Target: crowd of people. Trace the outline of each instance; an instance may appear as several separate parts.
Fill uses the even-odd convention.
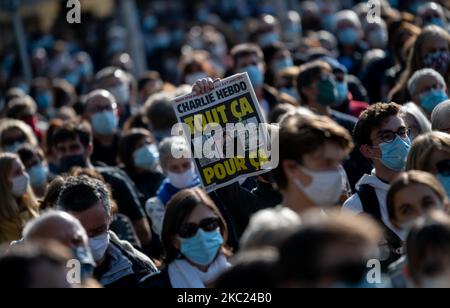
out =
[[[379,0],[375,8],[364,1],[290,1],[282,11],[270,1],[236,0],[211,1],[135,1],[149,71],[139,76],[128,46],[129,35],[117,10],[105,18],[83,11],[82,24],[68,24],[63,13],[48,31],[39,26],[39,19],[24,20],[33,79],[29,83],[23,73],[18,51],[13,43],[0,50],[0,245],[0,285],[12,287],[199,288],[267,288],[288,287],[311,288],[450,288],[450,4],[446,1],[405,0],[393,1]],[[271,132],[279,137],[279,164],[273,170],[206,194],[191,158],[174,156],[174,149],[189,152],[191,148],[184,138],[170,134],[177,121],[171,100],[187,93],[206,94],[214,89],[216,80],[246,71]],[[68,264],[79,264],[72,278]]]

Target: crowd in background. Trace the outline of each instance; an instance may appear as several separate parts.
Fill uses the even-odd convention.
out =
[[[104,18],[83,11],[81,24],[68,24],[62,12],[49,31],[42,28],[38,17],[24,20],[33,79],[29,82],[23,72],[15,42],[0,49],[0,244],[5,245],[0,255],[0,286],[28,287],[185,288],[362,287],[450,287],[450,71],[450,5],[446,0],[433,2],[418,0],[379,1],[379,6],[371,7],[364,1],[291,1],[282,11],[271,1],[240,0],[206,1],[136,1],[148,72],[138,75],[128,44],[130,36],[117,9]],[[201,94],[214,90],[214,80],[247,72],[267,123],[279,139],[279,166],[269,172],[206,194],[191,158],[173,157],[173,148],[191,151],[184,138],[170,134],[177,121],[172,104],[174,98],[192,91]],[[67,261],[74,259],[81,263],[80,280],[67,280]],[[380,262],[380,280],[375,282],[368,279],[370,259]]]

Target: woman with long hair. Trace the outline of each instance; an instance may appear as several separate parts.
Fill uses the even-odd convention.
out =
[[[411,51],[410,52],[407,67],[396,86],[392,90],[389,95],[389,101],[393,101],[398,103],[403,104],[411,100],[411,99],[408,93],[407,85],[408,81],[416,71],[426,68],[432,68],[441,74],[448,86],[450,81],[450,34],[443,29],[437,26],[427,26],[420,34],[415,41]]]
[[[25,168],[17,155],[8,153],[1,153],[0,156],[0,245],[6,243],[20,239],[22,235],[22,229],[28,221],[38,216],[38,203],[32,191],[28,174],[25,172]]]

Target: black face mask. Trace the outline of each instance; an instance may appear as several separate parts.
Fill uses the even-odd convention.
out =
[[[66,173],[70,171],[73,167],[79,167],[83,168],[87,167],[87,164],[83,155],[74,155],[70,156],[66,156],[62,158],[61,157],[59,171],[61,173]]]

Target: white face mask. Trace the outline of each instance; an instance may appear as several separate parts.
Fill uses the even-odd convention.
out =
[[[110,233],[106,232],[104,233],[92,238],[89,238],[89,246],[91,250],[93,258],[97,262],[101,261],[105,255],[106,252],[110,241],[109,234]]]
[[[24,196],[27,191],[29,184],[30,180],[28,174],[25,174],[20,176],[14,177],[11,181],[13,185],[11,191],[13,195],[17,198],[20,198]]]
[[[175,187],[179,189],[183,189],[192,187],[194,185],[196,178],[196,174],[195,169],[191,167],[190,169],[185,172],[180,174],[171,172],[167,172],[167,176],[169,179],[171,184]]]
[[[308,198],[320,207],[327,208],[336,205],[340,198],[340,197],[344,190],[344,181],[342,168],[332,171],[318,172],[314,172],[300,166],[301,171],[312,178],[312,182],[306,187],[298,178],[294,178],[294,182],[298,189],[305,193]]]

